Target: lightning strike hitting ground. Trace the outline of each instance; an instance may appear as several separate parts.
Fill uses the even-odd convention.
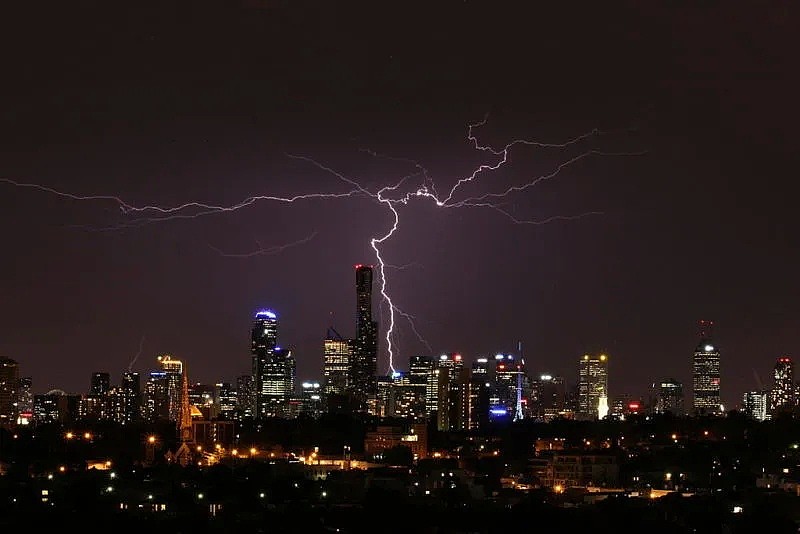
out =
[[[475,130],[486,124],[487,118],[468,126],[467,139],[475,150],[484,153],[495,161],[480,164],[469,173],[458,179],[446,193],[440,196],[433,180],[424,166],[414,160],[379,154],[369,149],[360,149],[371,156],[413,165],[414,172],[401,178],[393,184],[371,191],[333,168],[306,156],[286,154],[291,158],[307,162],[351,187],[347,192],[316,192],[285,197],[266,195],[252,195],[232,205],[219,205],[193,201],[170,207],[155,205],[136,206],[115,195],[80,195],[63,191],[44,185],[0,178],[0,182],[20,188],[30,188],[76,201],[114,202],[128,221],[100,230],[116,230],[176,219],[191,219],[217,214],[233,212],[263,201],[270,202],[291,203],[314,199],[334,200],[355,197],[366,197],[386,207],[392,219],[387,231],[370,239],[370,245],[374,252],[380,275],[380,292],[382,300],[387,305],[388,323],[384,336],[390,373],[395,373],[395,314],[407,320],[418,339],[430,350],[430,345],[420,334],[411,315],[399,309],[394,303],[388,292],[386,270],[392,267],[386,263],[382,254],[383,247],[399,229],[401,217],[397,207],[409,204],[415,198],[431,201],[439,208],[485,208],[493,210],[511,220],[514,224],[539,225],[561,220],[573,220],[602,213],[594,211],[571,215],[557,215],[537,220],[518,219],[503,208],[500,201],[518,193],[522,193],[545,181],[555,178],[565,169],[590,156],[638,156],[646,152],[606,152],[591,148],[564,160],[547,173],[527,179],[520,184],[506,187],[499,191],[457,199],[458,192],[468,184],[476,182],[485,174],[499,169],[508,163],[511,151],[517,147],[563,150],[594,138],[611,133],[596,129],[560,143],[551,143],[522,139],[516,139],[499,148],[481,144],[475,134]],[[210,245],[218,253],[227,257],[247,258],[267,254],[276,254],[289,247],[300,245],[312,240],[316,232],[302,240],[266,248],[259,246],[259,250],[238,254],[226,253]],[[403,186],[415,180],[419,184],[403,191]]]

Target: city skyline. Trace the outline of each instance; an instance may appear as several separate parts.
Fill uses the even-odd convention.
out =
[[[322,376],[323,340],[330,326],[346,337],[356,337],[353,264],[386,265],[386,290],[399,310],[393,339],[401,369],[412,355],[460,352],[468,358],[514,350],[521,341],[530,369],[573,378],[582,354],[609,354],[609,393],[643,394],[648,383],[674,376],[689,390],[697,320],[713,319],[720,354],[722,399],[728,406],[769,378],[777,357],[796,357],[800,254],[787,169],[792,169],[797,84],[790,44],[796,7],[782,4],[777,11],[736,6],[696,6],[672,9],[632,5],[586,6],[579,14],[561,6],[498,8],[482,1],[443,6],[405,4],[377,21],[368,3],[331,6],[275,2],[108,5],[93,2],[41,10],[15,5],[7,15],[15,23],[1,36],[8,81],[0,90],[6,107],[0,115],[0,239],[8,260],[0,264],[0,357],[15,359],[38,390],[85,391],[92,371],[109,371],[114,381],[129,367],[149,370],[161,353],[186,361],[196,380],[234,379],[251,371],[249,330],[254,312],[269,307],[281,316],[280,338],[293,348],[300,379]],[[372,304],[379,331],[377,369],[389,369],[385,332],[391,318],[377,286]],[[400,219],[395,233],[380,243],[396,219],[375,191],[391,194]],[[452,203],[438,201],[483,164],[479,180],[462,183]],[[194,211],[170,212],[185,218],[151,220],[193,201]],[[291,202],[247,199],[325,195]]]
[[[719,376],[719,361],[713,369],[706,369],[707,363],[698,371],[698,357],[705,358],[712,355],[720,359],[719,350],[713,335],[714,321],[702,319],[696,325],[699,330],[693,355],[693,368],[688,374],[690,379],[679,379],[686,405],[686,415],[700,410],[701,414],[718,412],[716,406],[726,410],[745,409],[745,396],[752,393],[764,393],[769,407],[776,404],[771,395],[795,396],[793,386],[786,384],[787,374],[778,370],[792,364],[793,358],[785,355],[777,357],[765,374],[761,375],[753,368],[756,387],[740,391],[727,391],[722,381],[722,395],[710,403],[697,397],[698,388],[702,389],[701,398],[707,397],[708,382],[697,383],[698,372],[702,378],[710,370],[711,376],[702,380],[713,380],[713,376]],[[611,389],[608,384],[613,384],[613,373],[608,372],[613,356],[601,351],[593,355],[586,353],[575,358],[573,369],[563,372],[550,368],[537,368],[526,362],[522,345],[519,341],[516,350],[505,353],[522,359],[524,374],[531,380],[538,380],[540,376],[556,376],[563,379],[567,388],[580,398],[593,395],[580,389],[588,371],[584,367],[590,361],[604,366],[602,385],[593,399],[597,401],[601,396],[610,403],[619,399],[638,399],[646,404],[656,401],[660,384],[669,383],[681,376],[682,372],[674,372],[629,389]],[[187,375],[191,384],[230,384],[234,387],[243,376],[253,376],[256,391],[260,390],[258,374],[264,364],[256,365],[259,348],[269,347],[276,354],[285,353],[293,360],[292,343],[279,343],[280,316],[275,310],[265,308],[254,311],[250,325],[251,341],[250,355],[252,371],[232,376],[206,376],[199,378]],[[181,367],[190,363],[171,353],[161,352],[154,357],[152,366],[144,359],[136,370],[130,363],[125,370],[119,370],[119,380],[114,381],[115,373],[106,369],[91,371],[89,387],[66,390],[57,386],[39,389],[35,378],[20,366],[20,376],[32,379],[32,393],[43,394],[53,390],[73,394],[84,394],[95,388],[98,376],[103,375],[114,385],[122,384],[126,373],[134,372],[143,377],[163,366],[165,360],[176,359]],[[332,332],[337,340],[341,334],[331,326],[320,345],[319,373],[309,376],[297,376],[296,393],[300,393],[300,383],[317,382],[323,389],[327,385],[324,373],[329,337]],[[500,349],[479,354],[456,351],[447,354],[448,358],[454,354],[471,366],[480,359],[484,360],[503,355]],[[446,357],[444,352],[409,355],[402,365],[395,361],[395,370],[407,375],[414,358],[425,357],[436,359]],[[577,401],[583,414],[593,412],[591,408],[595,403],[591,401],[585,406]],[[343,338],[339,341],[357,347],[356,336],[349,339]],[[712,389],[720,390],[720,381],[716,381]],[[790,370],[787,378],[790,384],[794,383]],[[389,373],[373,375],[377,377],[388,377]],[[363,293],[357,282],[357,293]],[[734,402],[725,402],[729,397]],[[269,339],[265,346],[263,339]],[[363,266],[355,265],[357,270]]]

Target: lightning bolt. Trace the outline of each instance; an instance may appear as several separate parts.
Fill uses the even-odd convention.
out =
[[[129,372],[131,371],[133,366],[138,359],[141,355],[143,348],[145,340],[145,335],[143,334],[140,340],[139,348],[138,351],[134,357],[130,362],[128,366],[127,371]]]
[[[209,247],[224,257],[235,258],[250,258],[261,255],[274,255],[292,247],[308,243],[310,241],[316,236],[317,232],[316,231],[304,238],[297,241],[280,245],[276,245],[269,247],[263,247],[260,242],[256,241],[259,247],[257,250],[243,253],[226,253],[214,246],[209,244]]]
[[[444,193],[440,194],[427,169],[416,160],[377,153],[369,149],[360,149],[372,157],[411,165],[414,171],[399,179],[396,183],[371,191],[352,178],[308,156],[287,154],[291,158],[310,164],[347,185],[349,189],[343,192],[315,192],[284,197],[268,195],[249,196],[232,205],[217,205],[195,200],[174,206],[143,205],[137,206],[113,195],[79,195],[39,184],[22,182],[0,177],[0,182],[16,187],[34,189],[71,200],[113,202],[127,219],[121,223],[100,230],[116,230],[172,220],[189,219],[234,212],[261,202],[293,203],[306,200],[319,199],[335,200],[357,197],[367,198],[385,207],[390,217],[390,224],[384,233],[373,236],[369,243],[376,257],[380,279],[381,300],[387,304],[388,324],[385,333],[389,370],[394,374],[396,316],[407,320],[418,339],[430,349],[430,345],[420,334],[415,324],[415,318],[395,305],[387,288],[387,269],[395,267],[386,263],[383,254],[384,246],[398,230],[401,218],[398,209],[416,199],[426,200],[443,209],[466,208],[480,208],[492,210],[518,225],[540,225],[561,220],[572,220],[602,214],[594,211],[571,215],[557,215],[539,219],[519,219],[504,208],[502,202],[519,193],[523,193],[548,180],[556,178],[566,169],[584,159],[595,156],[639,156],[647,152],[609,152],[591,148],[563,160],[550,171],[497,191],[459,198],[460,192],[468,185],[478,182],[482,177],[507,165],[512,151],[522,147],[542,149],[564,150],[614,132],[595,129],[562,142],[555,143],[524,139],[515,139],[498,148],[480,142],[475,132],[488,122],[488,114],[482,120],[468,125],[466,139],[474,150],[493,160],[479,164],[460,178]],[[233,254],[208,245],[222,256],[245,258],[266,254],[276,254],[287,248],[307,243],[315,234],[298,241],[265,248],[260,245],[254,252]],[[404,190],[403,186],[413,180],[419,185]]]

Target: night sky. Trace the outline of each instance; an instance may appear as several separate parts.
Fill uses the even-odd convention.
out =
[[[230,206],[252,196],[347,192],[354,189],[335,172],[373,192],[409,176],[399,191],[410,192],[424,184],[423,167],[440,193],[499,156],[475,150],[467,137],[469,124],[488,120],[474,131],[480,143],[498,148],[518,138],[558,144],[596,129],[604,133],[563,149],[512,146],[507,164],[458,190],[458,198],[475,197],[528,183],[588,149],[640,155],[584,157],[533,187],[493,200],[497,207],[438,208],[430,199],[416,198],[399,207],[399,230],[382,245],[389,292],[399,308],[412,316],[430,351],[403,319],[398,319],[395,368],[406,369],[409,355],[460,351],[468,359],[516,349],[519,340],[530,372],[552,372],[574,383],[581,354],[608,352],[611,395],[644,395],[651,382],[675,376],[691,391],[691,359],[700,319],[714,320],[714,339],[722,353],[722,400],[730,408],[768,377],[777,356],[800,357],[800,257],[796,211],[798,95],[798,6],[792,2],[583,3],[531,8],[537,2],[330,2],[230,0],[213,2],[25,2],[0,12],[0,179],[43,186],[76,196],[113,195],[134,206],[176,206],[191,201]],[[280,314],[279,343],[295,350],[299,380],[321,380],[322,342],[329,325],[347,337],[355,335],[355,263],[377,263],[369,239],[384,235],[392,225],[392,212],[369,196],[254,203],[235,211],[130,225],[144,214],[124,214],[113,199],[78,200],[5,181],[0,184],[0,356],[16,359],[38,394],[54,388],[85,393],[93,371],[108,371],[116,385],[127,366],[143,374],[156,367],[156,356],[167,352],[186,362],[192,382],[232,381],[250,371],[249,332],[255,311],[268,307]],[[387,372],[386,342],[380,342],[379,372]]]

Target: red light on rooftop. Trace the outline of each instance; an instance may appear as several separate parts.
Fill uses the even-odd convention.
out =
[[[456,354],[455,356],[454,354],[454,358],[456,361],[460,361],[462,357],[461,356],[460,354]]]

